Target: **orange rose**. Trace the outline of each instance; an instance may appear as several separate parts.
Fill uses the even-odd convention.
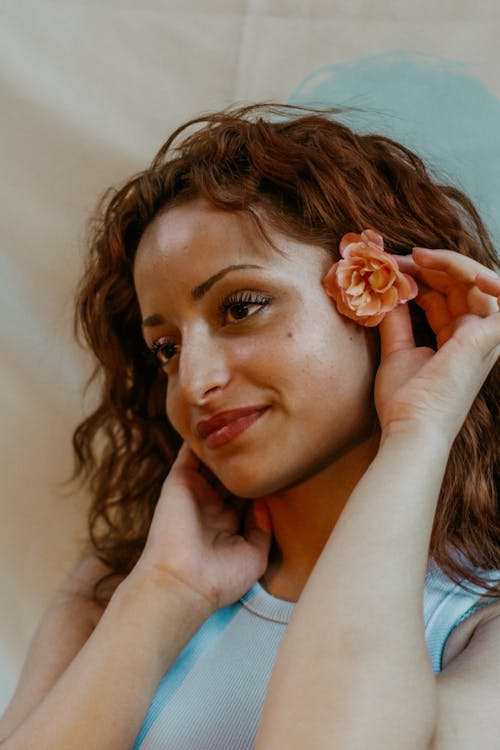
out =
[[[418,292],[417,284],[412,277],[400,271],[395,258],[384,250],[384,242],[380,233],[368,228],[360,234],[350,233],[343,236],[340,243],[341,260],[334,264],[323,280],[323,285],[328,295],[335,300],[339,312],[363,326],[372,327],[379,324],[387,312],[415,297]]]

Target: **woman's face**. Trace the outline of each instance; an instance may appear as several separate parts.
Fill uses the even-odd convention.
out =
[[[325,250],[293,240],[282,234],[267,230],[279,251],[270,247],[247,214],[217,210],[201,200],[169,209],[155,218],[144,233],[136,255],[134,275],[147,345],[154,348],[168,378],[166,409],[170,422],[190,447],[232,493],[244,497],[260,497],[300,483],[329,467],[338,458],[370,435],[374,419],[372,389],[375,367],[373,333],[340,316],[320,283],[333,261]]]

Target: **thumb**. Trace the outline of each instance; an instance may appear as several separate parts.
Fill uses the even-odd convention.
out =
[[[391,312],[387,313],[379,325],[381,348],[381,360],[385,359],[395,352],[402,350],[415,348],[415,343],[410,315],[407,303],[396,306]]]
[[[191,449],[186,442],[183,442],[172,465],[172,469],[188,469],[197,470],[201,462]]]

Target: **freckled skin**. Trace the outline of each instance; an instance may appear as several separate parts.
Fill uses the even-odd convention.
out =
[[[173,426],[230,491],[242,497],[258,497],[300,483],[331,466],[340,457],[367,438],[373,427],[372,385],[376,366],[374,354],[374,333],[340,316],[320,283],[333,261],[326,251],[269,231],[281,254],[269,247],[246,215],[216,210],[200,200],[162,212],[149,226],[139,244],[133,272],[142,316],[161,315],[166,322],[145,331],[148,345],[163,336],[171,337],[181,349],[166,367],[168,378],[166,411]],[[222,411],[254,405],[268,409],[261,418],[234,440],[212,451],[196,431],[197,422]],[[241,293],[267,295],[271,300],[268,305],[250,305],[244,320],[227,320],[220,310],[221,300]],[[200,299],[193,300],[191,290],[225,267],[241,263],[258,265],[262,268],[229,272]]]

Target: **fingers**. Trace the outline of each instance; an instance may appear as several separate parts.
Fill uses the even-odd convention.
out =
[[[208,513],[205,522],[211,532],[216,531],[226,534],[232,537],[240,532],[240,519],[236,511],[232,507],[224,506],[219,509],[208,509],[213,511]]]
[[[481,317],[486,317],[498,311],[500,303],[500,278],[496,273],[475,260],[454,251],[422,248],[414,248],[412,256],[395,256],[401,270],[412,275],[419,283],[419,293],[415,300],[425,311],[431,328],[440,339],[449,338],[455,327],[456,319],[471,314]]]
[[[183,443],[173,464],[172,468],[176,467],[176,468],[192,470],[198,470],[200,463],[199,459],[185,441]]]
[[[451,283],[450,276],[447,272],[424,265],[424,263],[417,262],[418,254],[415,252],[415,258],[411,255],[399,256],[395,256],[399,267],[402,272],[410,274],[416,281],[440,291],[444,293],[448,293]],[[429,251],[433,253],[441,251]]]
[[[479,272],[475,279],[475,284],[485,293],[497,297],[497,303],[500,307],[500,278],[492,272],[487,273],[485,272]]]
[[[407,304],[402,304],[395,308],[384,317],[379,326],[381,346],[381,358],[384,359],[394,352],[415,347],[415,343],[410,316]]]
[[[469,285],[475,284],[478,275],[488,278],[493,291],[487,293],[497,296],[499,287],[494,284],[495,280],[500,281],[498,274],[472,258],[450,250],[421,248],[417,247],[413,249],[412,255],[394,256],[401,270],[409,274],[440,291],[447,292],[451,284],[455,285],[459,282]]]
[[[219,480],[207,465],[203,463],[199,457],[193,451],[185,441],[179,451],[177,457],[172,466],[171,472],[174,471],[178,473],[185,472],[195,472],[202,477],[209,486],[219,491],[223,494],[225,490]]]
[[[468,290],[466,302],[467,302],[467,311],[480,316],[485,317],[493,313],[498,312],[499,306],[497,299],[489,293],[483,291],[477,284]]]
[[[425,288],[417,297],[415,301],[425,311],[427,320],[434,334],[437,335],[439,331],[450,325],[453,321],[453,317],[450,312],[446,299],[442,294],[431,289]]]
[[[413,249],[412,256],[417,265],[425,269],[443,273],[452,277],[456,281],[460,281],[469,284],[473,284],[478,274],[483,273],[492,274],[493,272],[474,259],[451,250],[421,248],[417,247]]]
[[[495,272],[487,268],[477,261],[454,251],[444,250],[432,250],[421,248],[415,248],[412,256],[416,264],[416,278],[435,289],[446,294],[451,312],[456,316],[472,312],[479,315],[487,315],[497,310],[496,301],[491,299],[491,295],[496,296],[500,295],[500,279]]]

